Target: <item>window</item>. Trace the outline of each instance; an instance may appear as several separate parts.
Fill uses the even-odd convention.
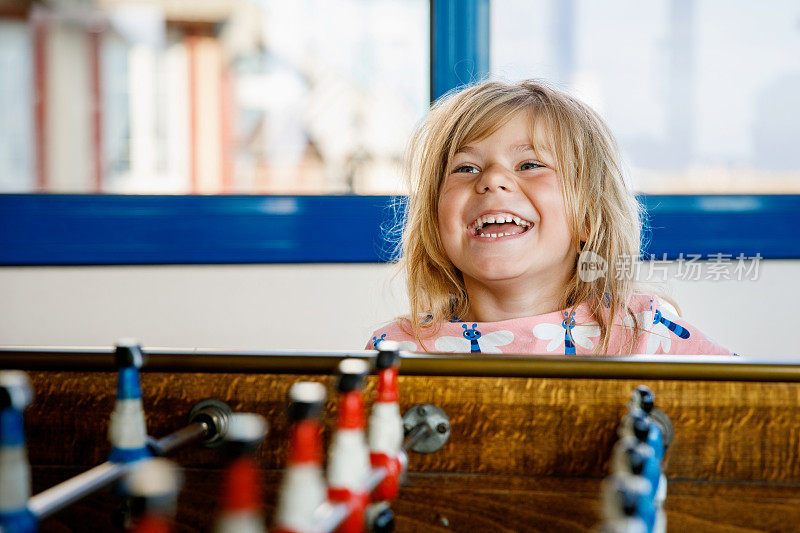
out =
[[[0,149],[0,192],[11,190],[33,190],[35,185],[33,159],[33,120],[31,114],[33,108],[32,77],[31,63],[28,59],[32,53],[31,42],[27,26],[24,22],[12,20],[0,20],[0,72],[7,73],[14,71],[15,75],[0,75]]]
[[[179,2],[112,2],[90,11],[85,3],[34,5],[22,19],[0,20],[0,64],[5,72],[19,72],[19,76],[4,76],[0,82],[1,131],[0,192],[209,194],[224,193],[262,194],[391,193],[399,191],[401,158],[413,125],[425,114],[429,101],[429,2],[425,0],[353,0],[292,2],[267,0],[260,2]]]
[[[604,116],[619,141],[636,189],[645,193],[779,193],[800,193],[800,151],[796,147],[800,132],[800,4],[790,0],[761,3],[742,0],[660,0],[645,2],[630,0],[492,0],[490,58],[492,74],[508,79],[546,78],[586,101]]]
[[[769,9],[739,0],[656,0],[652,2],[564,0],[324,0],[240,2],[122,2],[103,3],[104,10],[67,12],[86,4],[59,3],[58,12],[33,3],[29,12],[0,12],[0,67],[16,75],[0,77],[0,193],[69,192],[77,195],[0,194],[0,265],[384,261],[390,256],[380,228],[392,221],[392,206],[400,189],[400,160],[413,125],[424,116],[431,98],[487,73],[510,79],[544,77],[589,102],[606,117],[622,146],[635,183],[650,211],[653,234],[646,252],[675,258],[680,253],[759,253],[765,258],[800,258],[796,216],[800,189],[799,131],[800,7],[786,0],[771,3]],[[312,231],[323,226],[341,233]]]

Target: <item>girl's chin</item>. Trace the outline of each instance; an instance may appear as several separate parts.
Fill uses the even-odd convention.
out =
[[[474,269],[474,275],[469,276],[480,282],[488,283],[489,282],[497,282],[520,278],[525,274],[525,270],[518,267],[510,268],[510,265],[506,264],[502,265],[480,266]]]
[[[489,271],[493,272],[504,271],[520,271],[531,266],[531,258],[534,253],[529,249],[527,250],[520,250],[509,253],[483,251],[482,253],[473,253],[469,255],[469,264],[473,267],[472,270],[476,272],[481,271]]]

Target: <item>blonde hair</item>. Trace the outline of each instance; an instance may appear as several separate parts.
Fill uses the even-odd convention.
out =
[[[406,164],[409,193],[400,247],[402,252],[397,267],[405,272],[410,314],[397,318],[401,328],[419,341],[426,352],[422,332],[436,333],[443,323],[468,313],[469,301],[462,275],[446,255],[440,236],[437,216],[440,187],[456,152],[468,144],[489,136],[519,112],[529,112],[532,119],[530,137],[535,145],[534,123],[543,120],[559,173],[567,218],[576,252],[576,263],[561,298],[559,310],[585,302],[600,327],[600,341],[595,349],[600,353],[607,353],[611,333],[611,321],[622,312],[633,318],[634,333],[641,329],[627,303],[635,292],[634,281],[626,272],[617,273],[617,267],[623,263],[629,269],[639,258],[643,210],[626,181],[616,141],[601,117],[582,102],[539,81],[528,80],[517,83],[491,81],[479,83],[445,95],[435,102],[427,116],[416,129],[409,143]],[[577,256],[581,248],[596,253],[607,261],[606,275],[592,282],[583,282],[578,275]],[[636,340],[636,333],[629,336],[628,353],[632,350]]]

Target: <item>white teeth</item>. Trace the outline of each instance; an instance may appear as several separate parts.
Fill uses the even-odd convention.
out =
[[[479,237],[488,238],[496,238],[515,235],[516,234],[508,233],[500,233],[498,234],[480,234],[476,235]]]
[[[473,227],[477,230],[482,228],[485,225],[489,223],[508,223],[513,222],[519,226],[523,227],[527,227],[532,224],[520,217],[507,214],[501,215],[486,215],[479,217],[476,221],[472,223],[471,227]]]
[[[486,215],[479,217],[476,221],[472,223],[470,227],[474,229],[476,235],[487,223],[509,223],[513,221],[516,225],[525,228],[532,226],[532,223],[525,220],[520,217],[509,214],[504,214],[500,215]],[[479,236],[488,236],[493,235],[497,236],[512,235],[514,234],[485,234]]]

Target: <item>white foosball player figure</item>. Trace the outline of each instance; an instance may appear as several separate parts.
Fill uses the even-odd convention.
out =
[[[259,474],[258,467],[252,455],[267,433],[267,424],[265,419],[259,415],[251,413],[236,413],[231,416],[224,441],[223,450],[229,458],[229,463],[224,474],[223,481],[222,507],[214,529],[215,533],[266,533],[262,511]]]
[[[115,358],[118,369],[117,395],[114,409],[110,417],[109,430],[109,439],[112,446],[109,461],[117,463],[130,463],[152,456],[147,446],[147,438],[145,418],[142,402],[142,395],[140,383],[139,371],[144,361],[141,346],[134,340],[125,339],[118,341],[116,347]]]
[[[179,468],[172,462],[162,458],[153,458],[139,461],[123,481],[126,494],[133,499],[133,507],[137,515],[132,528],[133,533],[170,533],[177,509],[177,497],[183,482]]]
[[[651,447],[638,441],[635,437],[628,436],[618,441],[612,452],[611,473],[621,472],[645,479],[649,485],[648,496],[655,510],[655,519],[653,527],[654,532],[666,532],[666,516],[663,505],[666,494],[666,478],[661,470],[659,461],[655,459],[655,454]]]
[[[403,439],[403,422],[398,402],[399,345],[391,341],[383,341],[378,344],[378,353],[375,364],[378,374],[377,393],[369,419],[368,434],[371,466],[382,467],[386,470],[386,478],[372,491],[373,499],[377,501],[389,501],[397,497],[399,490],[403,453],[401,448]]]
[[[365,435],[365,416],[362,390],[364,379],[369,369],[368,364],[362,359],[345,359],[340,363],[337,387],[339,394],[339,407],[336,430],[333,436],[328,457],[328,498],[331,503],[346,503],[351,511],[336,531],[340,533],[360,533],[364,531],[366,522],[365,511],[370,498],[367,488],[367,481],[371,472],[370,457]]]
[[[624,472],[617,472],[605,480],[601,493],[601,502],[602,524],[599,531],[603,533],[653,533],[655,524],[655,509],[650,498],[650,484],[644,478]]]
[[[325,387],[319,383],[309,382],[300,382],[293,385],[289,392],[290,403],[289,410],[289,418],[291,423],[289,453],[287,465],[281,485],[277,506],[274,533],[311,533],[315,531],[316,512],[327,499],[327,489],[322,470],[322,447],[320,418],[326,395]]]

